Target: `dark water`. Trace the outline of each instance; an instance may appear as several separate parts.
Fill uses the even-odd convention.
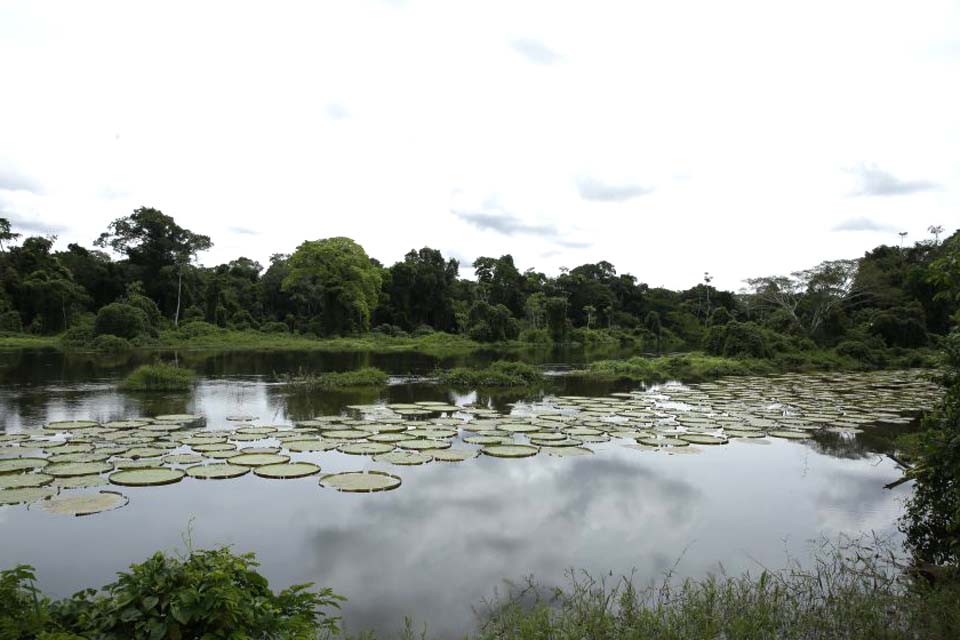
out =
[[[632,572],[644,584],[676,564],[679,575],[699,576],[722,566],[732,572],[782,566],[788,553],[803,558],[814,538],[867,531],[893,535],[907,487],[891,492],[881,487],[900,476],[890,461],[875,454],[881,434],[867,433],[855,438],[832,436],[802,443],[771,439],[765,446],[737,441],[693,455],[652,454],[623,447],[621,440],[592,446],[597,455],[573,458],[537,457],[515,461],[483,457],[461,463],[395,468],[335,452],[299,454],[294,458],[318,462],[325,472],[384,468],[404,478],[399,490],[380,494],[350,494],[319,488],[317,478],[277,481],[248,476],[232,481],[185,481],[168,487],[123,489],[131,504],[120,510],[82,518],[56,516],[22,506],[0,508],[0,567],[26,562],[37,567],[42,588],[57,596],[110,581],[115,572],[159,549],[182,550],[187,533],[196,547],[230,544],[238,551],[255,551],[274,587],[313,581],[349,597],[343,613],[349,628],[395,631],[408,614],[440,636],[454,635],[474,624],[473,610],[506,579],[517,580],[532,574],[546,583],[561,581],[568,567],[618,575]],[[193,362],[206,376],[194,392],[148,397],[117,392],[114,385],[131,363],[111,368],[54,354],[3,354],[0,418],[6,430],[37,427],[51,420],[86,417],[104,420],[177,411],[206,414],[209,429],[226,428],[225,416],[240,413],[256,415],[262,424],[281,424],[339,410],[346,403],[464,399],[427,384],[396,384],[381,392],[286,395],[264,376],[318,361],[333,369],[372,363],[394,373],[429,374],[437,360],[417,355],[241,354],[204,357]],[[582,388],[560,382],[560,392],[586,394],[612,391],[601,385]],[[479,400],[501,407],[521,397],[509,393]]]

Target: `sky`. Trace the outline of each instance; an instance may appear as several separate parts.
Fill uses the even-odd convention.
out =
[[[589,2],[328,1],[324,2],[37,2],[0,2],[0,214],[24,234],[55,234],[59,248],[73,241],[89,246],[111,221],[144,206],[157,208],[215,243],[199,260],[209,266],[247,255],[266,264],[273,253],[291,253],[302,241],[348,235],[386,265],[401,259],[408,250],[429,246],[460,260],[465,277],[474,257],[512,254],[518,266],[557,275],[561,268],[603,260],[653,286],[688,288],[710,273],[716,286],[737,291],[746,277],[794,272],[827,259],[858,257],[878,244],[929,239],[928,226],[941,225],[951,233],[960,222],[960,2],[929,0]]]

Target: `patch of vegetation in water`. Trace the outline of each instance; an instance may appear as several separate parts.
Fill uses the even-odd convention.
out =
[[[363,387],[378,387],[386,385],[388,381],[388,374],[379,368],[373,367],[366,367],[355,370],[342,372],[332,372],[310,373],[302,371],[295,374],[287,374],[278,378],[287,386],[298,389],[321,389]]]
[[[441,384],[462,388],[491,387],[527,387],[543,382],[544,378],[542,373],[537,367],[521,362],[501,361],[492,362],[488,367],[479,369],[462,367],[446,371],[439,372],[438,379]]]
[[[148,365],[142,365],[135,370],[121,383],[120,388],[126,391],[155,392],[182,391],[189,390],[196,383],[196,374],[192,370],[186,369],[163,363]]]

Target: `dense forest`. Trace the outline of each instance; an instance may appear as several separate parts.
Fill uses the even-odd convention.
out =
[[[931,237],[910,246],[880,246],[857,259],[837,259],[786,275],[764,275],[748,279],[739,293],[713,288],[709,274],[697,285],[682,291],[653,288],[605,261],[577,266],[552,278],[531,268],[521,271],[510,255],[477,258],[472,265],[476,280],[461,279],[459,263],[428,247],[408,252],[402,261],[385,267],[350,238],[338,237],[304,242],[290,254],[274,254],[266,266],[244,257],[211,268],[197,265],[197,255],[213,246],[210,238],[179,226],[173,218],[153,208],[141,208],[111,223],[90,248],[71,243],[65,250],[55,250],[55,236],[24,237],[0,217],[0,332],[48,335],[64,333],[64,346],[110,349],[154,344],[162,334],[192,335],[222,329],[328,337],[373,333],[390,336],[419,336],[436,332],[462,335],[479,342],[580,343],[614,340],[651,351],[702,349],[714,355],[762,357],[826,347],[867,362],[887,350],[933,346],[957,319],[960,276],[960,232],[944,239],[942,227],[930,227]]]

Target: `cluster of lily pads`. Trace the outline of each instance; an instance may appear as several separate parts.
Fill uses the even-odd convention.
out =
[[[350,405],[339,415],[320,416],[288,425],[259,425],[254,416],[228,416],[226,425],[207,425],[203,415],[165,415],[100,423],[92,420],[55,421],[36,431],[0,434],[0,505],[27,503],[52,513],[85,515],[123,507],[129,498],[115,490],[84,491],[108,486],[135,487],[170,485],[186,479],[208,480],[237,478],[251,473],[265,479],[292,479],[320,475],[319,485],[346,492],[372,492],[396,489],[402,480],[385,471],[362,470],[322,475],[317,459],[324,451],[369,458],[374,462],[397,466],[463,462],[480,455],[501,458],[525,458],[537,455],[576,456],[593,454],[592,445],[614,441],[631,448],[664,453],[685,453],[732,441],[759,442],[771,438],[803,440],[820,430],[852,435],[875,423],[908,423],[935,402],[941,390],[923,371],[907,371],[727,379],[696,385],[666,385],[603,397],[549,396],[535,402],[517,402],[506,412],[479,406],[461,406],[435,401],[393,404]]]

